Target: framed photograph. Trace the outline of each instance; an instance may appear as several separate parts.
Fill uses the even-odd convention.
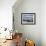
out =
[[[32,25],[36,24],[36,13],[21,13],[21,24],[26,25]]]

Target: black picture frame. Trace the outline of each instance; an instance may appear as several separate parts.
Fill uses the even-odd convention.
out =
[[[36,24],[36,13],[21,13],[21,24],[24,25],[32,25]]]

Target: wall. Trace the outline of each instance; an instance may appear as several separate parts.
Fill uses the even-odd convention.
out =
[[[42,46],[46,46],[46,0],[42,0],[41,3],[41,37],[42,39],[41,38],[42,42]]]
[[[18,30],[18,32],[22,32],[23,33],[23,37],[26,38],[30,39],[35,41],[36,46],[41,46],[41,22],[40,24],[41,20],[41,17],[40,19],[41,15],[41,1],[39,0],[23,0],[21,3],[14,5],[13,10],[14,15],[14,19],[15,21],[14,22],[15,26],[15,30]],[[36,13],[36,24],[34,25],[22,25],[21,22],[21,13],[33,13],[31,12]],[[19,3],[19,0],[18,1]],[[17,5],[17,6],[16,7],[16,5]]]
[[[10,29],[12,29],[12,8],[13,4],[17,1],[15,0],[0,0],[0,27],[6,27]]]
[[[0,32],[2,32],[2,33],[0,34],[0,38],[5,38],[5,34],[7,36],[7,35],[10,35],[9,31],[5,32],[5,31],[3,31],[4,29],[3,30],[1,29],[2,26],[3,28],[5,27],[8,28],[10,30],[12,29],[12,27],[13,26],[12,23],[14,22],[12,21],[12,16],[13,14],[12,14],[12,7],[16,1],[16,0],[0,0]],[[8,37],[8,38],[10,38]],[[3,32],[2,31],[3,31]]]

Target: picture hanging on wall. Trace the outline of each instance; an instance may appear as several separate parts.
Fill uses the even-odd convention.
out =
[[[21,13],[21,24],[26,25],[32,25],[36,24],[36,13]]]

